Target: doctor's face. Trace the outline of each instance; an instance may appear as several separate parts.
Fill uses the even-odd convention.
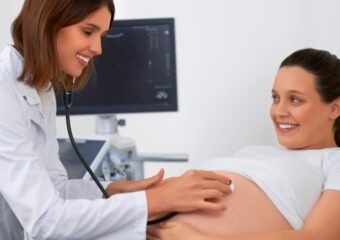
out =
[[[111,17],[111,13],[107,7],[105,6],[90,14],[82,21],[77,23],[60,29],[57,34],[56,39],[56,52],[58,64],[61,70],[71,76],[77,77],[81,74],[83,69],[87,66],[90,60],[95,56],[101,54],[102,50],[101,43],[101,38],[109,29]]]
[[[327,147],[336,147],[333,135],[332,127],[334,122],[334,112],[332,107],[332,103],[324,103],[316,90],[315,83],[315,76],[302,68],[297,66],[292,66],[288,67],[282,67],[278,72],[273,87],[272,94],[273,100],[270,113],[276,132],[279,143],[289,149],[315,149]]]

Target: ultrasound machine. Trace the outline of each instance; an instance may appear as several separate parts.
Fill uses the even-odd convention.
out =
[[[94,59],[95,70],[85,88],[74,93],[72,107],[70,111],[71,115],[96,115],[96,134],[90,137],[74,139],[84,158],[98,179],[108,181],[133,180],[143,179],[144,175],[143,162],[148,161],[187,161],[189,157],[185,154],[171,155],[142,155],[137,153],[136,145],[133,139],[120,136],[117,127],[125,124],[123,120],[118,120],[115,114],[124,113],[136,113],[177,111],[176,61],[175,54],[175,30],[173,18],[163,18],[159,19],[116,20],[102,43],[103,53]],[[68,138],[58,138],[60,158],[66,168],[70,179],[79,178],[87,179],[91,178],[77,157]],[[61,96],[57,96],[57,115],[65,115],[65,110]]]

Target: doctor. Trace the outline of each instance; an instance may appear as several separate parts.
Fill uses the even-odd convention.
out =
[[[111,197],[103,200],[101,193],[92,181],[76,180],[68,180],[66,172],[59,159],[55,127],[56,104],[54,90],[59,91],[70,86],[72,77],[76,77],[76,87],[79,88],[85,84],[91,69],[93,57],[101,53],[101,39],[109,29],[113,21],[114,7],[112,0],[25,0],[22,10],[12,25],[13,46],[7,45],[0,54],[0,239],[23,239],[23,230],[34,239],[108,239],[131,240],[145,239],[146,220],[172,211],[183,212],[199,210],[223,211],[226,207],[215,202],[223,195],[230,192],[227,178],[207,171],[190,171],[179,177],[162,182],[163,174],[162,170],[155,176],[141,181],[112,183],[105,189]]]

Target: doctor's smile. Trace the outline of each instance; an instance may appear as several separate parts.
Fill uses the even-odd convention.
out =
[[[90,58],[88,57],[83,56],[79,54],[76,55],[79,60],[83,66],[87,66],[87,65],[90,60]]]
[[[102,38],[108,31],[110,27],[111,13],[108,8],[104,6],[94,12],[89,14],[85,19],[77,23],[61,28],[57,34],[56,39],[56,49],[60,70],[72,76],[78,77],[82,73],[83,68],[87,66],[92,58],[101,54],[102,52],[102,48],[101,44]],[[75,64],[72,62],[78,62]]]

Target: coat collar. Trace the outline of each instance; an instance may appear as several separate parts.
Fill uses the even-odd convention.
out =
[[[6,45],[3,52],[1,53],[6,56],[1,56],[1,58],[6,59],[8,59],[6,66],[11,73],[12,71],[16,79],[20,76],[23,70],[23,66],[24,60],[22,56],[14,47],[10,45]],[[28,105],[32,106],[41,104],[41,100],[38,92],[36,89],[29,86],[23,82],[21,81],[17,81],[13,84],[17,85],[17,89],[18,89],[21,96],[26,101]]]

